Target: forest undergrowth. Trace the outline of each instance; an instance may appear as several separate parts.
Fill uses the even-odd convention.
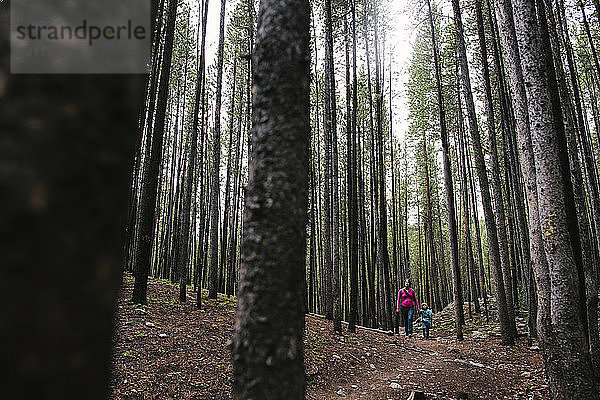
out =
[[[347,334],[344,324],[344,335],[333,335],[331,321],[318,316],[307,316],[305,334],[305,366],[307,386],[306,399],[407,399],[413,390],[424,392],[428,399],[455,399],[458,392],[467,393],[469,399],[550,399],[538,346],[528,347],[525,335],[520,337],[515,346],[501,346],[494,310],[490,310],[490,325],[477,315],[471,320],[466,316],[465,340],[457,342],[452,331],[454,311],[449,307],[434,316],[432,339],[423,341],[420,333],[408,339],[401,335],[389,335],[358,327],[357,334]],[[229,345],[235,318],[236,299],[219,294],[217,300],[203,299],[203,309],[197,310],[193,301],[181,303],[177,300],[178,286],[163,280],[149,279],[148,306],[135,305],[129,300],[134,278],[126,273],[121,290],[114,338],[112,399],[231,399],[232,366]],[[521,334],[526,327],[520,317],[517,323]]]

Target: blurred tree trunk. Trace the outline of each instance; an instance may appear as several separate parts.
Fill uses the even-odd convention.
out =
[[[121,274],[124,228],[127,222],[127,206],[135,149],[140,143],[138,118],[143,105],[144,77],[131,75],[22,75],[9,73],[9,3],[0,5],[0,79],[3,85],[0,100],[2,139],[0,146],[0,198],[3,277],[0,281],[1,309],[0,336],[4,344],[3,361],[9,367],[3,377],[11,384],[7,391],[18,390],[18,398],[73,399],[105,399],[109,397],[110,368],[114,315]]]

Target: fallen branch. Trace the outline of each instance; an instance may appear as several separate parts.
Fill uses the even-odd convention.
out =
[[[394,332],[391,330],[384,330],[373,328],[357,325],[356,326],[357,330],[359,328],[363,330],[369,331],[371,332],[384,334],[389,336],[393,336]],[[305,315],[310,316],[316,318],[325,319],[327,318],[323,315],[311,313],[308,313]],[[341,321],[342,324],[347,325],[349,324],[345,321]]]

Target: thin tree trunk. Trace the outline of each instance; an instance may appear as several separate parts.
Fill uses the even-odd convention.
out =
[[[500,172],[498,154],[496,139],[495,116],[493,106],[486,42],[481,0],[475,0],[475,6],[483,76],[488,134],[492,191],[494,196],[498,246],[505,290],[506,304],[508,313],[509,325],[512,335],[516,337],[515,312],[513,298],[512,283],[509,256],[508,241],[506,229],[506,215],[500,177]],[[478,151],[475,147],[476,157],[476,161]]]
[[[343,242],[340,238],[340,216],[339,201],[340,197],[339,192],[338,165],[338,142],[336,118],[336,103],[335,98],[336,94],[335,87],[335,76],[333,64],[333,51],[328,55],[331,57],[329,65],[331,69],[329,76],[330,78],[330,83],[329,87],[330,91],[331,128],[332,172],[331,176],[332,184],[332,197],[331,201],[332,207],[332,261],[333,265],[332,272],[332,290],[333,312],[333,328],[336,333],[342,333],[341,322],[342,317],[341,298],[341,289],[340,280],[341,276],[340,269],[340,248]]]
[[[369,109],[369,123],[370,155],[370,196],[370,251],[368,255],[369,262],[369,292],[371,296],[369,300],[369,307],[372,327],[379,327],[376,309],[377,297],[375,282],[376,258],[376,248],[377,242],[376,238],[377,210],[376,206],[378,194],[377,185],[377,177],[375,173],[375,137],[374,132],[373,109],[369,45],[367,25],[368,14],[366,8],[366,2],[363,16],[365,48],[365,55],[367,62],[367,85]]]
[[[182,156],[181,162],[183,163],[185,158],[187,162],[187,173],[183,176],[182,201],[183,201],[181,218],[182,222],[181,239],[179,251],[180,253],[177,259],[179,275],[179,302],[186,302],[188,272],[189,262],[192,257],[190,257],[190,219],[192,198],[191,193],[196,161],[196,147],[197,137],[192,134],[189,157]],[[181,129],[183,137],[185,133],[185,119],[187,83],[188,61],[188,55],[189,49],[186,43],[183,86],[182,125]],[[186,30],[186,39],[189,35],[189,10],[188,12]],[[182,150],[182,155],[186,152]]]
[[[467,270],[469,274],[469,279],[472,283],[475,280],[474,271],[476,269],[473,254],[473,249],[471,237],[471,218],[468,180],[467,179],[467,154],[462,121],[462,108],[459,98],[458,117],[458,144],[457,155],[460,159],[461,192],[463,204],[464,214],[466,254],[467,262]],[[485,283],[482,290],[487,317],[487,301],[485,291]],[[478,313],[479,303],[477,297],[477,293],[474,294],[476,311]],[[482,259],[480,268],[483,271]]]
[[[203,11],[202,22],[202,29],[200,51],[195,92],[195,98],[192,121],[192,135],[198,136],[200,105],[202,101],[202,117],[204,114],[204,106],[203,102],[204,94],[204,87],[203,82],[205,78],[204,74],[205,66],[205,56],[206,30],[209,0],[203,0],[202,13]],[[201,305],[202,270],[204,265],[203,260],[204,226],[205,226],[204,197],[203,198],[205,184],[202,184],[202,179],[194,180],[194,197],[196,197],[198,180],[201,184],[200,209],[198,222],[199,230],[198,236],[199,240],[198,251],[196,257],[196,263],[198,270],[198,282],[196,306],[199,309]],[[202,127],[199,160],[199,165],[200,177],[204,176],[204,145],[205,131]],[[204,119],[201,121],[204,126]]]
[[[579,161],[577,141],[577,125],[571,99],[568,90],[562,61],[559,41],[553,14],[549,11],[548,16],[549,21],[548,38],[551,44],[556,74],[557,90],[562,101],[554,105],[564,117],[564,130],[570,169],[570,174],[573,190],[573,197],[580,239],[581,261],[578,267],[580,274],[579,279],[582,287],[580,291],[581,305],[585,308],[581,311],[582,319],[587,320],[586,328],[586,334],[592,359],[595,366],[600,366],[600,352],[598,334],[598,318],[597,314],[598,298],[598,288],[594,267],[597,263],[594,252],[594,246],[593,235],[587,209],[582,169]],[[588,177],[594,174],[595,166],[591,165],[588,169]],[[591,215],[594,216],[593,199],[590,199],[591,207]],[[590,187],[595,184],[593,178],[588,181]],[[590,155],[591,151],[585,151],[582,158],[586,160],[585,154]],[[578,130],[584,135],[588,132],[584,129]],[[595,164],[589,158],[590,164]]]
[[[219,217],[220,213],[219,208],[220,181],[219,177],[220,173],[220,157],[221,147],[220,143],[221,129],[221,116],[222,84],[224,49],[225,11],[226,0],[221,0],[220,25],[219,43],[217,57],[217,75],[215,95],[215,116],[212,155],[212,173],[210,211],[211,224],[210,243],[209,289],[209,299],[216,299],[218,288],[219,252]]]
[[[141,143],[136,156],[136,163],[134,169],[131,189],[130,208],[128,218],[128,224],[126,230],[126,245],[125,266],[126,270],[130,270],[135,276],[135,261],[139,239],[138,231],[139,229],[139,204],[143,183],[141,180],[145,169],[142,158],[142,154],[146,164],[151,156],[152,123],[156,102],[157,87],[159,82],[159,76],[158,69],[161,64],[161,50],[163,17],[166,0],[161,0],[155,7],[152,23],[154,24],[152,42],[153,46],[152,59],[152,69],[147,79],[146,86],[146,97],[142,114],[141,114],[139,127],[141,134]]]
[[[384,312],[385,329],[390,329],[393,323],[392,310],[392,302],[390,290],[389,256],[387,242],[387,215],[385,170],[383,138],[383,91],[380,79],[379,45],[378,40],[378,23],[376,17],[375,22],[375,51],[376,69],[375,73],[376,81],[375,85],[376,97],[377,140],[379,175],[379,183],[378,187],[379,191],[379,213],[377,258],[382,276],[383,292],[382,304]]]
[[[238,110],[238,119],[234,168],[235,173],[233,195],[234,205],[230,225],[235,229],[230,229],[230,233],[228,242],[227,263],[227,276],[226,295],[234,295],[234,289],[237,279],[236,274],[235,261],[237,250],[239,204],[240,198],[240,190],[242,178],[242,163],[244,147],[242,145],[242,107],[244,103],[241,92]]]
[[[230,193],[231,184],[232,164],[231,160],[232,158],[234,116],[237,62],[237,58],[234,58],[232,81],[232,92],[230,101],[229,122],[229,139],[226,183],[225,188],[225,194],[224,215],[222,224],[221,241],[221,245],[219,286],[219,290],[225,292],[226,261],[228,245],[228,229],[230,229],[229,219],[232,212],[230,208],[231,204],[231,197]],[[235,168],[238,164],[234,164]]]
[[[442,142],[442,152],[444,179],[448,217],[448,230],[450,245],[450,255],[452,268],[455,317],[455,326],[458,341],[463,339],[461,320],[463,312],[462,286],[460,272],[458,248],[457,232],[455,211],[454,190],[452,179],[446,123],[445,112],[443,100],[440,63],[430,1],[427,0],[428,9],[428,13],[433,50],[435,71],[438,106],[438,112],[440,123],[440,135]]]
[[[349,211],[348,215],[349,227],[349,240],[350,260],[349,264],[350,276],[350,310],[348,331],[354,333],[355,329],[358,310],[358,272],[359,268],[358,259],[358,212],[356,167],[357,163],[357,153],[356,149],[357,133],[358,92],[357,75],[357,57],[356,46],[357,42],[356,33],[356,0],[352,0],[351,4],[352,20],[352,50],[353,64],[352,71],[353,76],[352,93],[352,128],[347,141],[348,151],[347,173],[349,177],[348,182],[348,197]]]
[[[165,44],[161,69],[160,80],[157,102],[156,120],[153,127],[151,153],[147,164],[144,169],[143,181],[139,210],[139,235],[140,241],[138,245],[135,269],[136,273],[132,301],[136,304],[147,304],[147,283],[151,260],[151,252],[154,239],[153,229],[156,212],[156,201],[160,168],[168,95],[168,86],[171,69],[171,61],[177,5],[177,0],[169,0],[168,7],[168,16],[165,31]]]
[[[595,41],[592,36],[586,13],[585,12],[585,8],[582,0],[579,0],[578,3],[581,11],[583,23],[586,34],[594,62],[594,64],[596,71],[597,77],[600,78],[600,62],[599,62],[596,48]]]
[[[332,210],[333,206],[332,201],[332,147],[333,133],[336,129],[336,125],[335,86],[335,80],[333,74],[333,42],[331,8],[331,0],[325,0],[325,12],[326,16],[325,27],[326,32],[325,45],[325,102],[324,106],[325,110],[324,123],[325,138],[324,193],[324,209],[325,215],[324,222],[325,226],[324,231],[325,283],[326,309],[326,317],[333,321],[334,305],[334,294],[332,286],[334,272],[334,268],[332,256],[332,223],[333,215]]]
[[[461,78],[469,124],[469,128],[472,140],[483,206],[490,253],[490,261],[493,267],[496,299],[502,340],[502,344],[509,345],[514,344],[514,320],[511,320],[508,308],[500,251],[495,218],[492,208],[488,178],[481,143],[471,87],[464,37],[460,6],[458,0],[452,0],[456,30],[458,59],[460,64]]]

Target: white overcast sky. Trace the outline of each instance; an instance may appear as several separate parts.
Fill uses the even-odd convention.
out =
[[[391,49],[393,81],[392,85],[393,95],[394,131],[396,137],[403,138],[407,126],[405,97],[408,64],[412,51],[413,34],[415,25],[413,13],[410,9],[414,6],[409,6],[409,1],[414,4],[414,0],[382,0],[384,11],[392,29],[388,34],[386,45],[386,85],[389,77],[389,55]],[[220,0],[211,0],[209,4],[209,11],[207,27],[207,65],[211,65],[216,55],[219,31]],[[237,2],[229,0],[226,5],[226,16]],[[319,45],[320,49],[319,58],[323,57],[323,47]],[[193,7],[197,7],[197,2],[192,0]],[[386,86],[386,93],[390,86]],[[320,31],[318,24],[316,29]]]
[[[406,85],[408,78],[408,68],[413,49],[413,45],[418,27],[427,22],[424,10],[424,0],[379,0],[383,13],[388,21],[391,28],[387,35],[385,54],[385,81],[386,103],[389,98],[389,77],[390,53],[392,69],[393,118],[394,136],[403,143],[408,124],[407,118],[408,114],[407,106]],[[207,28],[207,65],[213,64],[217,50],[219,31],[220,0],[210,0]],[[452,9],[449,1],[443,1],[437,5],[444,15],[452,15]],[[319,64],[321,67],[324,50],[322,43],[317,42]],[[344,79],[344,66],[338,64],[338,82],[343,83]],[[233,7],[240,0],[227,0],[226,9],[227,16]],[[188,0],[192,6],[192,14],[196,13],[199,0]],[[316,28],[320,35],[322,31],[319,21],[320,17],[315,9],[315,15],[317,19]],[[343,86],[338,83],[337,91],[344,99]],[[416,223],[416,214],[411,216],[412,223]],[[342,41],[344,38],[338,37],[335,41]],[[484,215],[480,204],[480,215]],[[358,39],[362,42],[362,38]]]

